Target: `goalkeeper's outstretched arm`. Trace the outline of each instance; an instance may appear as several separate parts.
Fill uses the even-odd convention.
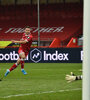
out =
[[[66,75],[65,79],[69,82],[71,82],[77,80],[82,80],[82,75],[74,75],[71,71],[71,74],[70,75]]]

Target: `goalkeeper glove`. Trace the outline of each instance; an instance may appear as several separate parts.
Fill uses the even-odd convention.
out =
[[[66,75],[66,79],[69,83],[70,82],[77,80],[81,80],[82,79],[82,75],[75,76],[72,71],[71,74],[72,75]]]

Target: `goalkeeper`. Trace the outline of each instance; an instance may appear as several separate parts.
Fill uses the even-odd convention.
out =
[[[72,71],[70,75],[66,75],[65,79],[69,82],[70,82],[78,80],[82,80],[83,76],[82,78],[82,75],[74,75],[74,73]]]

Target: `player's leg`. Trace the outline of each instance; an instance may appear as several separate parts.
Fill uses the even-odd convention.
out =
[[[6,74],[5,72],[5,76],[6,76],[19,65],[21,60],[19,59],[21,58],[19,58],[16,63],[12,65],[10,69],[7,69]]]
[[[24,65],[25,53],[23,52],[19,54],[21,61],[20,60],[21,65],[21,69],[24,69]]]
[[[19,54],[21,61],[20,60],[21,66],[21,70],[25,76],[27,73],[24,69],[24,61],[26,57],[25,53],[23,52]]]

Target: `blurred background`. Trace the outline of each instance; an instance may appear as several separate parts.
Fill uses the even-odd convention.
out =
[[[83,0],[40,0],[0,0],[0,44],[1,48],[3,46],[10,45],[10,41],[11,39],[20,40],[20,39],[22,36],[23,32],[23,28],[28,25],[29,26],[30,26],[32,31],[31,31],[34,38],[33,37],[33,42],[32,46],[38,46],[38,41],[40,42],[39,46],[48,47],[52,48],[53,47],[82,47],[83,41],[82,33],[83,17]],[[40,35],[37,34],[39,33]],[[38,2],[39,1],[39,4]]]

